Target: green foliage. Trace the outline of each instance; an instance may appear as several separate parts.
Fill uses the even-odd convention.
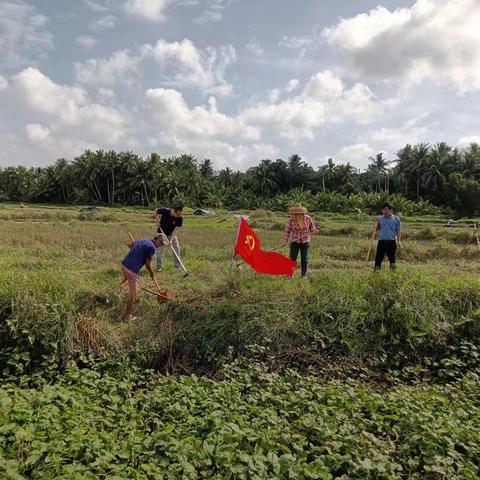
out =
[[[125,365],[104,367],[100,364],[81,370],[72,365],[54,383],[26,389],[6,384],[0,390],[0,476],[6,479],[40,478],[47,480],[56,478],[165,479],[333,479],[337,478],[366,479],[424,478],[475,479],[479,476],[480,434],[480,412],[477,400],[480,393],[479,377],[467,376],[457,383],[442,385],[400,385],[387,389],[378,389],[358,381],[323,380],[314,376],[302,376],[292,370],[281,376],[270,372],[260,363],[242,360],[225,367],[222,377],[215,381],[195,376],[172,377],[137,371]]]
[[[381,153],[370,159],[371,163],[363,173],[349,164],[335,164],[332,159],[316,170],[294,154],[287,160],[263,160],[243,173],[226,168],[215,172],[209,159],[200,162],[191,155],[163,158],[154,152],[144,159],[131,152],[87,151],[69,162],[63,159],[45,168],[8,167],[0,170],[0,199],[14,201],[70,203],[155,205],[181,203],[193,207],[226,208],[231,210],[260,208],[284,210],[296,203],[301,203],[316,211],[352,213],[378,213],[383,202],[388,201],[394,205],[396,210],[407,215],[456,211],[460,215],[474,215],[479,212],[480,198],[480,148],[476,143],[461,151],[442,143],[432,147],[425,144],[407,146],[399,151],[394,162],[386,160]]]

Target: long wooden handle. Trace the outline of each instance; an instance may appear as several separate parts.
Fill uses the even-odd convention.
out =
[[[169,300],[169,298],[162,293],[156,292],[147,288],[143,288],[143,290],[149,293],[158,297],[160,297],[164,299]]]
[[[164,236],[168,244],[174,255],[178,261],[178,262],[185,274],[185,276],[188,276],[189,274],[181,259],[170,240],[166,235],[161,228],[160,226],[159,229],[160,233]]]
[[[128,231],[128,235],[132,242],[135,241],[135,240],[131,233],[129,232]]]
[[[375,223],[374,226],[371,237],[368,251],[366,256],[365,263],[368,264],[370,260],[371,252],[372,252],[373,244],[377,229],[377,223]]]
[[[162,295],[163,295],[157,280],[154,276],[153,278],[154,282],[157,288],[159,294]]]

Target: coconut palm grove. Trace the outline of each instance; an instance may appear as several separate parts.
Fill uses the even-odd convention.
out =
[[[99,151],[87,151],[72,160],[60,159],[50,166],[37,168],[7,167],[0,170],[0,195],[3,200],[46,203],[117,205],[138,205],[145,206],[180,202],[193,207],[225,208],[230,210],[263,208],[282,211],[293,202],[302,202],[314,210],[343,213],[363,212],[376,213],[382,201],[390,200],[398,211],[409,213],[442,213],[461,216],[472,216],[480,212],[480,145],[472,144],[466,148],[455,148],[443,143],[433,145],[425,144],[405,145],[392,160],[381,153],[369,158],[368,168],[363,171],[349,164],[336,163],[331,159],[324,165],[315,169],[296,154],[286,159],[265,159],[242,173],[227,167],[216,171],[212,159],[197,160],[192,154],[165,158],[155,152],[143,158],[131,152]]]

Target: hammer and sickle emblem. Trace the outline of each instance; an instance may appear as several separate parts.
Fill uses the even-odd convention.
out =
[[[253,251],[255,247],[255,240],[253,236],[249,235],[247,235],[245,240],[245,244],[247,244],[250,250]]]

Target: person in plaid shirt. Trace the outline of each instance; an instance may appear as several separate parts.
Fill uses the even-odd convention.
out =
[[[313,220],[307,213],[307,209],[301,205],[298,204],[289,209],[290,218],[284,231],[284,243],[286,246],[290,240],[290,258],[295,261],[297,260],[299,252],[301,256],[301,275],[304,280],[307,276],[309,247],[311,239],[310,235],[317,233],[317,229]]]

